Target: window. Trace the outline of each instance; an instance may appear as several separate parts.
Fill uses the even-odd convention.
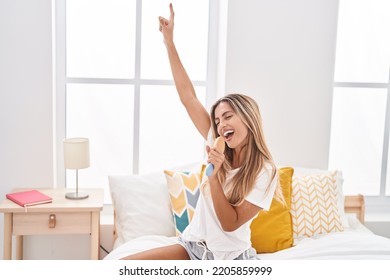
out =
[[[389,15],[390,7],[390,2],[386,0],[340,0],[339,5],[338,34],[337,41],[331,136],[329,167],[342,169],[344,177],[344,194],[355,194],[360,193],[369,197],[376,205],[389,203],[390,187],[389,135],[390,127],[390,102],[389,98],[390,90],[390,19]]]
[[[86,137],[90,139],[90,167],[79,172],[79,187],[104,187],[106,192],[105,202],[109,204],[108,175],[143,174],[199,161],[204,158],[204,141],[192,124],[176,93],[162,36],[158,29],[158,15],[169,17],[169,1],[155,0],[56,0],[55,5],[56,92],[57,170],[57,184],[75,187],[75,173],[70,170],[65,174],[62,163],[62,139],[72,137]],[[207,108],[207,101],[217,98],[210,89],[215,81],[211,78],[217,64],[211,58],[216,52],[216,27],[211,25],[219,21],[209,19],[218,17],[218,2],[205,0],[174,1],[175,15],[175,42],[187,71],[195,86],[198,97]]]

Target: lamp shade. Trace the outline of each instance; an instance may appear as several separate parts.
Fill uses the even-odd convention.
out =
[[[64,167],[67,169],[81,169],[89,167],[90,163],[89,158],[89,138],[69,138],[63,140],[64,148]]]

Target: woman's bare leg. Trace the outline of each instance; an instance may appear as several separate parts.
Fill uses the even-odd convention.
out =
[[[131,255],[128,256],[120,259],[124,260],[188,260],[190,259],[188,254],[184,247],[178,244],[173,244],[175,245],[171,245],[152,249]]]

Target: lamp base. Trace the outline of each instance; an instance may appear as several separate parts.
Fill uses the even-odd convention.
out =
[[[73,199],[75,200],[88,198],[89,196],[89,194],[85,193],[81,193],[73,192],[71,193],[66,193],[65,197],[68,199]]]

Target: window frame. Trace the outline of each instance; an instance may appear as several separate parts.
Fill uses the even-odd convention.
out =
[[[390,127],[390,75],[387,83],[373,83],[334,81],[333,88],[360,88],[383,89],[387,89],[387,98],[385,114],[384,134],[382,154],[381,170],[380,187],[379,196],[369,196],[365,195],[366,201],[368,205],[372,207],[375,206],[381,207],[386,206],[390,208],[390,196],[386,196],[386,185],[387,179],[388,157],[389,149]]]
[[[336,80],[334,77],[333,85],[333,89],[340,88],[356,88],[360,89],[364,88],[375,89],[387,89],[387,98],[385,111],[384,130],[382,153],[379,193],[378,195],[365,195],[365,199],[366,205],[370,210],[369,212],[374,213],[382,213],[390,211],[390,195],[386,195],[386,188],[387,180],[390,180],[390,171],[388,176],[387,172],[389,164],[388,159],[389,152],[390,124],[390,70],[389,68],[388,78],[387,82],[358,82],[354,81],[352,82],[344,80]],[[335,51],[337,54],[337,44],[336,42]],[[335,68],[337,61],[337,57],[336,55]],[[333,96],[337,93],[333,92]],[[341,0],[339,4],[341,6]]]
[[[136,0],[136,35],[135,58],[135,75],[133,79],[82,78],[71,78],[66,76],[66,0],[52,0],[52,8],[53,28],[52,30],[53,40],[53,129],[54,133],[53,138],[55,145],[54,157],[53,162],[56,164],[54,177],[55,187],[66,188],[66,171],[63,166],[63,141],[66,137],[66,86],[68,83],[97,84],[130,84],[134,86],[134,104],[133,165],[133,174],[139,174],[139,153],[140,143],[139,139],[140,119],[140,87],[146,85],[174,85],[173,80],[141,79],[141,66],[140,62],[141,48],[141,31],[142,9],[142,0]],[[224,73],[226,46],[224,43],[227,15],[227,5],[226,1],[214,0],[209,0],[209,25],[207,55],[207,72],[205,81],[192,80],[194,86],[201,86],[206,88],[206,108],[210,107],[217,97],[222,95],[224,90]]]

